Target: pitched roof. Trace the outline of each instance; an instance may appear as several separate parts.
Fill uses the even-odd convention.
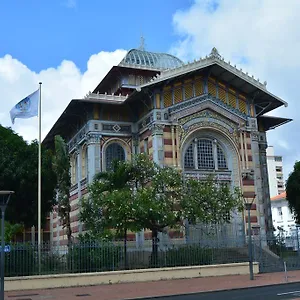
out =
[[[285,201],[286,197],[286,192],[284,192],[276,196],[272,197],[271,196],[271,201],[281,200],[284,199]]]

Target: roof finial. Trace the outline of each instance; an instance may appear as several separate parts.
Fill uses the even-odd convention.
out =
[[[145,39],[143,35],[141,35],[140,41],[140,45],[139,50],[140,50],[144,51],[145,49]]]

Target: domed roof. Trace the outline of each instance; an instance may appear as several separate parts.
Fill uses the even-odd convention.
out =
[[[184,64],[181,60],[174,56],[166,53],[158,53],[150,52],[138,49],[131,49],[126,55],[121,62],[120,65],[130,65],[134,66],[138,65],[146,67],[148,67],[156,69],[171,69],[179,67],[183,65]]]

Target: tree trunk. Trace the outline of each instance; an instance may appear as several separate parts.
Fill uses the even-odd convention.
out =
[[[152,267],[157,267],[158,263],[158,231],[156,228],[152,230],[152,248],[151,263],[150,263]]]
[[[124,266],[125,270],[128,269],[128,265],[127,254],[127,229],[125,229],[124,232]]]

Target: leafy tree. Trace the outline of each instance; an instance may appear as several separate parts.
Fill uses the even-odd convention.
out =
[[[137,207],[136,216],[136,220],[140,227],[151,230],[152,234],[152,249],[151,264],[156,265],[158,257],[158,233],[164,231],[167,227],[171,228],[177,225],[181,218],[180,204],[183,194],[182,176],[176,169],[169,167],[160,167],[144,155],[139,155],[134,163],[134,177],[137,181],[136,190],[134,197],[134,202]]]
[[[185,185],[182,179],[182,174],[176,169],[169,167],[160,167],[142,153],[129,162],[118,163],[110,173],[102,173],[90,188],[90,198],[84,201],[81,217],[87,228],[97,236],[106,233],[105,229],[114,229],[118,232],[136,231],[144,228],[152,231],[152,249],[151,264],[156,265],[158,257],[158,233],[168,228],[176,227],[183,218],[189,219],[191,223],[202,222],[223,222],[228,221],[228,213],[235,208],[241,208],[239,189],[232,192],[227,185],[218,184],[212,179],[201,182],[192,179],[186,180]]]
[[[62,222],[63,228],[66,228],[66,232],[68,241],[68,246],[70,246],[72,242],[72,234],[70,218],[71,207],[69,199],[70,197],[70,189],[71,185],[70,172],[70,159],[66,143],[65,142],[62,137],[58,135],[59,136],[55,136],[54,143],[55,141],[55,155],[53,165],[57,178],[57,196],[58,214]]]
[[[230,221],[229,214],[234,209],[242,210],[243,206],[240,189],[236,188],[232,191],[227,183],[217,183],[211,176],[206,180],[200,181],[193,179],[187,180],[185,184],[185,192],[181,202],[181,206],[183,214],[183,218],[188,220],[190,223],[195,225],[197,222],[210,223],[226,223]]]
[[[21,137],[9,128],[5,128],[0,125],[0,190],[14,190],[15,192],[11,199],[6,211],[6,220],[13,224],[17,223],[22,224],[26,227],[37,226],[37,192],[38,188],[37,184],[38,170],[38,141],[33,141],[32,143],[28,143]],[[52,152],[42,147],[42,224],[45,223],[47,214],[51,211],[54,204],[54,196],[56,181],[55,173],[52,168]]]
[[[290,174],[287,180],[286,185],[286,197],[289,204],[290,210],[294,213],[296,222],[298,224],[300,224],[300,162],[297,161],[294,165],[294,169],[293,170]]]
[[[135,231],[141,229],[137,223],[135,217],[137,205],[132,196],[131,182],[132,178],[131,165],[125,162],[115,162],[113,164],[113,169],[110,171],[99,173],[95,177],[94,183],[89,187],[90,199],[86,199],[82,201],[82,208],[80,218],[84,222],[86,227],[95,239],[109,238],[112,234],[106,229],[114,229],[117,235],[122,235],[124,238],[124,249],[125,267],[127,267],[127,234],[128,230]]]

